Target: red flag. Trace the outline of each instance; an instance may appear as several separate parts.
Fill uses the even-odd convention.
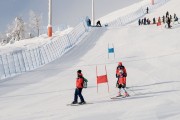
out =
[[[107,75],[106,65],[105,67],[106,75],[104,75],[98,76],[97,71],[97,67],[96,65],[96,69],[97,83],[97,93],[98,91],[98,84],[103,83],[107,83],[108,87],[108,91],[109,93],[109,88]]]
[[[108,82],[107,75],[103,75],[101,76],[97,76],[97,84],[104,83]]]

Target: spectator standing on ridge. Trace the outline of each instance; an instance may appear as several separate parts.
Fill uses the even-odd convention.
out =
[[[91,26],[91,20],[89,18],[88,21],[89,26]]]
[[[147,22],[147,24],[150,25],[151,23],[150,19],[148,17]]]
[[[97,21],[96,26],[102,27],[101,26],[101,25],[100,21]]]
[[[149,12],[149,8],[147,6],[146,11],[147,15]]]
[[[158,21],[161,25],[161,17],[158,17]]]
[[[174,14],[174,19],[177,17],[175,13]]]
[[[156,20],[157,19],[153,18],[153,24],[156,24]]]
[[[139,19],[138,21],[139,27],[141,24],[141,19]]]
[[[148,24],[147,23],[147,20],[145,16],[144,18],[144,25]]]
[[[172,22],[172,15],[170,15],[170,19]]]
[[[86,22],[88,27],[91,26],[91,21],[89,17],[87,15],[86,20]]]
[[[142,19],[141,23],[143,26],[144,22],[144,19]]]
[[[169,16],[167,19],[168,28],[169,28],[173,27],[171,25],[171,20]]]
[[[164,24],[165,22],[165,16],[163,14],[162,21]]]
[[[179,25],[178,17],[176,15],[176,19],[175,17],[174,22],[178,22]]]
[[[166,14],[166,18],[169,17],[169,12],[167,10]]]

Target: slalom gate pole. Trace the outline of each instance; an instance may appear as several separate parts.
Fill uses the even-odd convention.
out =
[[[115,58],[115,53],[114,44],[111,45],[113,45],[114,53],[114,60]]]
[[[97,88],[97,94],[98,92],[98,83],[97,78],[98,80],[97,76],[98,78],[97,69],[97,64],[96,66],[96,76]]]
[[[107,79],[108,93],[109,93],[109,89],[108,78]],[[107,72],[106,65],[105,66],[106,75],[107,77]]]

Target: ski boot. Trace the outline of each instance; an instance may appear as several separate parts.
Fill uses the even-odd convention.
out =
[[[86,102],[84,101],[77,103],[81,105],[83,104],[86,104]]]
[[[128,97],[130,95],[126,92],[125,91],[124,97]]]
[[[78,102],[76,101],[74,101],[70,104],[78,104]]]
[[[122,96],[121,93],[120,91],[116,97],[121,97]]]

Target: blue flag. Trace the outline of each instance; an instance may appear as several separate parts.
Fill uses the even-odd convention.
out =
[[[108,51],[108,53],[114,53],[114,48],[109,48]]]

